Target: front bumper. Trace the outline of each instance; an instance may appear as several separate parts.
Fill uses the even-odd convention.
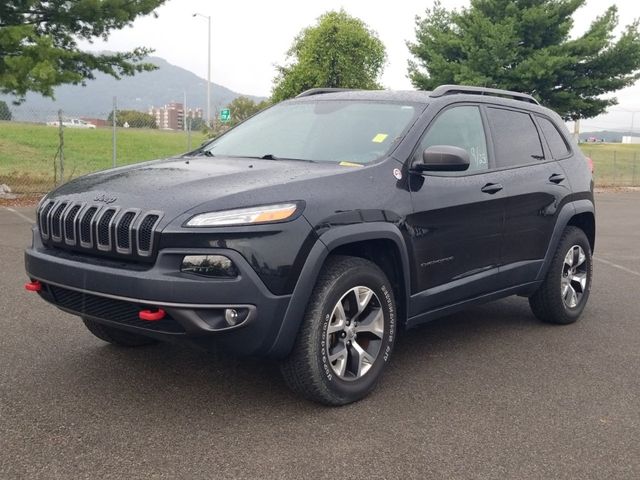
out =
[[[219,346],[239,355],[265,355],[271,350],[281,326],[284,315],[290,300],[290,295],[279,296],[272,294],[242,255],[230,249],[164,249],[159,252],[155,263],[149,268],[72,254],[60,250],[44,248],[36,231],[32,247],[25,251],[25,266],[29,277],[42,283],[41,297],[64,311],[137,333],[164,340],[186,341],[206,348]],[[233,279],[213,279],[180,272],[180,265],[184,255],[224,255],[232,260],[240,273]],[[223,322],[225,308],[233,308],[247,314],[239,325],[230,327]],[[139,310],[162,308],[167,314],[162,320],[151,322],[138,319]]]

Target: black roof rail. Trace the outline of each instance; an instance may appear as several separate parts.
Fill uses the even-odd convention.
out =
[[[441,85],[431,92],[429,96],[435,98],[455,94],[466,94],[485,95],[509,98],[534,104],[539,106],[539,102],[532,96],[528,94],[505,90],[499,89],[472,86],[450,85]]]
[[[309,89],[297,95],[295,98],[301,98],[321,94],[339,92],[354,91],[359,89],[339,88],[333,88],[325,87],[327,88],[320,87],[322,88],[315,88]]]

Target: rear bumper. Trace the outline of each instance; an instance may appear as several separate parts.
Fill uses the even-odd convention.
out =
[[[160,251],[154,265],[147,269],[136,269],[121,263],[73,255],[56,249],[44,248],[36,233],[32,247],[25,251],[25,266],[29,277],[42,283],[41,297],[64,311],[130,331],[165,340],[184,341],[207,348],[219,346],[239,355],[266,355],[271,351],[281,326],[284,315],[290,301],[290,295],[279,296],[271,293],[242,255],[235,251],[226,249],[165,249]],[[180,272],[180,265],[184,255],[215,254],[225,255],[233,261],[240,274],[234,279],[213,279]],[[138,318],[139,310],[161,308],[167,313],[164,319],[157,321],[146,321]],[[231,328],[224,322],[225,308],[235,308],[244,315],[242,322]]]

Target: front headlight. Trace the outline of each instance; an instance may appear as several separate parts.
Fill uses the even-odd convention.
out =
[[[299,206],[295,203],[282,204],[245,208],[199,214],[193,217],[186,222],[185,226],[192,227],[229,226],[235,225],[255,224],[276,222],[286,220],[295,214]]]

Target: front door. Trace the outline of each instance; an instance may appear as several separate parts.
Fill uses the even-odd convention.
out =
[[[446,305],[469,299],[494,290],[492,281],[498,275],[505,209],[500,173],[490,171],[485,129],[480,109],[477,105],[462,104],[449,107],[440,113],[431,124],[422,138],[413,156],[421,155],[426,148],[436,145],[450,145],[462,148],[469,152],[471,164],[467,172],[427,172],[423,174],[411,174],[410,185],[414,213],[406,219],[412,240],[411,245],[414,263],[412,274],[413,291],[409,317]]]

